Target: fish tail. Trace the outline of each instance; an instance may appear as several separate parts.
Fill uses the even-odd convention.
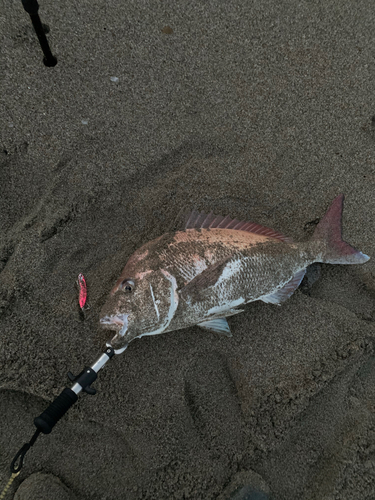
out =
[[[321,257],[318,261],[331,264],[359,264],[367,262],[370,257],[357,250],[342,239],[342,214],[344,194],[337,196],[328,210],[317,226],[313,235],[311,241],[319,243]]]

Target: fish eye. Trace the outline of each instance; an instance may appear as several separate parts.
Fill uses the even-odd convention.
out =
[[[123,290],[129,293],[133,291],[134,287],[134,281],[127,279],[125,281],[124,279],[120,286],[121,290]]]

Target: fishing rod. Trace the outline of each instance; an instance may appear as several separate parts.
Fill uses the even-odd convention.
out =
[[[38,14],[39,6],[37,0],[22,0],[22,4],[24,9],[29,15],[35,31],[37,35],[40,45],[44,55],[43,61],[46,67],[54,67],[57,63],[57,59],[52,53],[47,39],[45,33],[46,33],[45,28],[42,23]]]
[[[108,345],[104,352],[91,366],[87,366],[76,376],[69,371],[67,375],[70,380],[73,384],[71,388],[65,388],[48,407],[39,416],[34,419],[34,423],[36,430],[30,441],[24,444],[15,456],[11,463],[10,469],[12,474],[10,479],[5,488],[0,496],[0,500],[2,500],[14,479],[19,475],[23,466],[25,456],[28,451],[35,443],[40,433],[49,434],[57,423],[67,412],[74,404],[78,399],[78,393],[84,392],[90,395],[95,395],[97,390],[90,385],[97,379],[97,374],[104,366],[115,354],[119,354],[122,350],[116,351],[112,346]]]
[[[81,391],[91,395],[96,395],[96,389],[92,387],[92,383],[97,379],[97,374],[114,355],[122,353],[126,349],[127,344],[123,348],[115,350],[109,342],[103,354],[90,366],[86,366],[76,377],[70,370],[67,375],[69,379],[73,384],[71,388],[65,388],[46,409],[39,416],[34,419],[34,423],[36,430],[30,441],[24,444],[12,460],[10,468],[11,472],[11,477],[0,495],[0,500],[3,500],[14,479],[19,475],[23,466],[25,456],[28,451],[35,443],[40,433],[49,434],[57,423],[67,412],[74,404],[78,399],[78,395]],[[82,313],[89,308],[87,302],[87,287],[84,275],[80,273],[76,282],[78,290],[78,301],[79,309]]]

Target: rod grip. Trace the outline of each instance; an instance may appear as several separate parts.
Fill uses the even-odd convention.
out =
[[[49,434],[52,430],[54,426],[60,419],[70,408],[77,400],[78,398],[77,394],[69,388],[65,388],[61,393],[40,416],[35,418],[34,421],[35,426],[44,434]]]

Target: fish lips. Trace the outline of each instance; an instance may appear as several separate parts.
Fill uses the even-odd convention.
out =
[[[123,337],[128,329],[128,318],[129,314],[118,314],[114,315],[107,315],[100,319],[100,323],[102,327],[106,329],[115,330],[119,336]]]

